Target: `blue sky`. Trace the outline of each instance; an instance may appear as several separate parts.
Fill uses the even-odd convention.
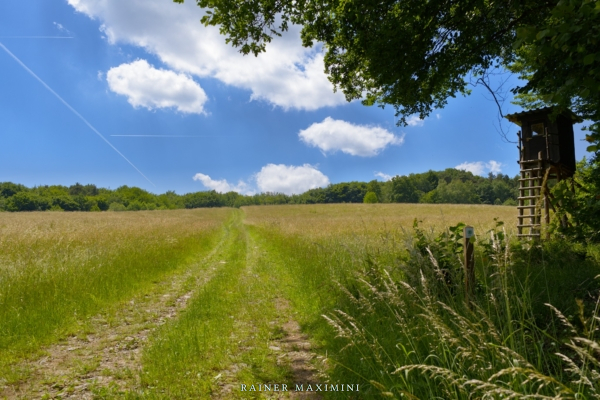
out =
[[[385,180],[392,176],[458,167],[486,176],[489,171],[515,175],[518,171],[516,146],[501,139],[496,105],[481,87],[475,87],[471,96],[451,99],[446,107],[422,121],[415,116],[408,127],[396,127],[393,108],[364,107],[358,102],[347,103],[340,92],[335,94],[323,71],[322,50],[302,48],[296,27],[281,38],[275,39],[259,57],[243,56],[226,44],[215,28],[204,28],[199,21],[204,12],[191,0],[182,5],[166,0],[28,0],[0,3],[0,180],[33,185],[93,183],[101,187],[137,186],[158,194],[172,189],[181,194],[201,190],[300,193],[312,187],[347,181]],[[575,131],[577,159],[586,155],[580,124]],[[516,140],[517,127],[506,121],[501,124],[511,140]],[[521,111],[507,102],[503,105],[505,113]],[[511,77],[507,86],[518,82]]]

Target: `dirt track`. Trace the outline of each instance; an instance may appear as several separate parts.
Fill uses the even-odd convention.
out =
[[[151,291],[140,294],[116,307],[82,322],[77,333],[45,349],[43,357],[24,361],[15,367],[28,371],[28,379],[17,384],[0,388],[0,398],[11,399],[75,399],[120,398],[132,393],[141,394],[140,379],[142,352],[151,334],[157,327],[177,318],[185,309],[189,300],[199,288],[208,283],[216,272],[227,265],[227,249],[233,231],[228,228],[220,241],[207,256],[182,268],[162,281],[155,284]],[[318,383],[318,372],[314,367],[317,357],[311,350],[311,345],[307,336],[303,335],[297,322],[291,317],[289,303],[283,298],[276,298],[276,305],[278,312],[277,320],[270,323],[281,327],[282,335],[268,344],[278,364],[287,366],[295,382]],[[248,366],[241,363],[233,363],[218,374],[217,389],[209,397],[223,399],[244,397],[235,374]],[[247,233],[239,220],[236,228],[244,230],[247,251],[243,278],[249,286],[258,275],[251,273],[257,264],[264,261],[261,250]],[[321,398],[317,393],[297,393],[291,392],[269,393],[265,398]]]

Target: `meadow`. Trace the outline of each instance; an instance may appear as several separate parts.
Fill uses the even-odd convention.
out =
[[[208,252],[216,243],[221,226],[231,211],[224,209],[156,213],[148,212],[126,213],[0,213],[0,378],[5,381],[21,378],[11,366],[14,360],[36,353],[46,345],[68,335],[89,317],[103,309],[127,299],[164,275],[186,263],[188,258],[197,257],[199,252]]]
[[[376,205],[372,207],[338,206],[307,208],[246,208],[247,220],[282,258],[296,277],[297,286],[290,290],[290,296],[297,305],[302,323],[320,343],[329,360],[328,377],[332,382],[359,380],[366,386],[360,398],[573,398],[596,398],[600,395],[597,327],[600,254],[598,246],[579,245],[556,239],[545,242],[520,242],[515,239],[514,207],[408,205],[396,208],[392,205]],[[463,286],[462,239],[459,221],[475,226],[476,288],[468,302]],[[331,398],[347,398],[346,394],[332,393]]]
[[[338,204],[334,205],[291,205],[191,210],[87,213],[0,213],[0,398],[130,398],[134,399],[205,398],[294,398],[298,393],[258,391],[259,385],[306,385],[334,388],[341,384],[360,386],[360,394],[336,391],[301,393],[311,398],[596,398],[600,396],[597,330],[600,248],[557,240],[540,243],[515,241],[516,208],[503,206],[406,204]],[[460,222],[474,226],[476,234],[476,289],[467,302],[462,282]],[[242,385],[255,386],[257,391],[242,391]]]

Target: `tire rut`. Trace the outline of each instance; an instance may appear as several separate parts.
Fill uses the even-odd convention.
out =
[[[283,335],[279,338],[270,340],[268,346],[271,351],[276,364],[288,368],[294,383],[313,384],[322,382],[325,376],[320,370],[326,370],[326,360],[312,351],[312,346],[307,335],[302,333],[300,325],[291,316],[291,308],[289,302],[284,297],[276,297],[274,300],[278,318],[270,323],[273,327],[280,327]],[[233,363],[218,374],[219,378],[219,389],[212,398],[218,399],[245,398],[240,391],[240,382],[237,382],[236,377],[241,371],[249,366],[243,363]],[[247,249],[246,260],[246,267],[243,280],[258,279],[258,275],[254,274],[253,270],[261,260],[261,248],[246,230]],[[319,393],[309,392],[299,392],[290,391],[284,392],[265,394],[265,398],[274,399],[304,399],[319,400],[323,398]],[[241,350],[248,351],[247,347]],[[319,365],[318,369],[315,365]]]
[[[193,293],[210,280],[220,265],[219,254],[231,235],[227,226],[219,243],[201,260],[170,276],[156,284],[150,291],[136,296],[115,312],[105,312],[90,318],[79,328],[77,333],[45,349],[41,358],[21,362],[16,368],[29,371],[29,379],[19,384],[7,387],[0,391],[0,398],[11,399],[94,399],[97,393],[107,389],[114,393],[133,389],[139,386],[139,375],[142,350],[151,332],[158,327],[179,314],[186,306]]]

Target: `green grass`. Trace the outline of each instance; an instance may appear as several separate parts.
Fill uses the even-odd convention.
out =
[[[223,385],[232,385],[231,393],[225,398],[239,398],[240,383],[277,383],[289,381],[289,367],[277,364],[276,353],[268,346],[281,336],[281,326],[286,317],[284,311],[276,306],[281,294],[280,286],[284,285],[285,279],[276,266],[267,260],[242,225],[242,215],[240,211],[237,218],[229,227],[229,238],[215,259],[216,274],[197,293],[177,320],[165,325],[155,332],[143,355],[142,390],[127,394],[133,398],[161,398],[168,399],[191,398],[211,398],[222,390]],[[256,397],[250,393],[243,396]]]
[[[14,361],[33,354],[47,344],[69,333],[72,327],[99,311],[130,297],[200,254],[208,252],[218,241],[220,225],[231,212],[227,210],[209,211],[185,211],[156,212],[112,214],[111,213],[69,214],[48,213],[2,214],[0,222],[0,289],[0,375],[8,382],[23,375],[9,367]]]
[[[368,219],[361,215],[362,225],[355,220],[342,230],[339,209],[315,207],[311,210],[320,217],[312,224],[288,211],[245,208],[256,230],[286,264],[295,282],[294,288],[288,292],[302,318],[303,326],[319,343],[321,352],[328,354],[332,366],[328,372],[331,382],[357,382],[362,383],[361,398],[401,397],[416,398],[488,398],[561,396],[567,398],[596,398],[600,392],[597,355],[592,348],[599,345],[593,316],[597,315],[598,282],[593,279],[600,271],[597,246],[581,246],[558,240],[536,245],[514,243],[508,246],[500,230],[490,241],[481,231],[476,247],[477,291],[471,307],[464,302],[460,258],[452,252],[452,240],[434,240],[442,229],[425,227],[418,235],[407,229],[381,229],[381,221],[369,226]],[[329,393],[330,398],[346,398],[341,394]],[[289,222],[298,221],[299,228]]]
[[[162,399],[211,398],[264,398],[260,392],[240,392],[239,384],[294,383],[294,368],[282,361],[274,347],[286,334],[282,326],[291,319],[297,320],[317,351],[326,361],[321,383],[361,384],[360,398],[432,398],[455,399],[490,398],[600,398],[600,366],[598,329],[599,303],[600,246],[568,243],[558,239],[540,244],[512,241],[499,226],[493,233],[495,216],[506,221],[509,235],[514,229],[515,208],[494,206],[386,205],[384,204],[245,207],[241,210],[207,210],[206,214],[125,213],[130,228],[116,225],[117,220],[88,220],[76,215],[69,221],[30,214],[12,225],[0,220],[1,232],[15,235],[1,244],[5,253],[0,254],[0,283],[11,283],[0,293],[5,319],[0,320],[4,354],[25,353],[64,334],[74,322],[128,298],[155,279],[177,270],[194,254],[206,254],[216,243],[220,225],[222,242],[209,259],[210,278],[195,289],[186,309],[153,332],[143,352],[139,388],[125,391],[117,386],[94,386],[93,391],[98,398]],[[471,303],[465,302],[460,250],[447,227],[463,222],[476,227],[476,289]],[[92,362],[77,366],[82,374],[96,367]],[[326,398],[348,398],[348,393],[328,392]],[[195,220],[199,225],[192,228],[182,223]],[[415,231],[413,219],[423,220]]]

